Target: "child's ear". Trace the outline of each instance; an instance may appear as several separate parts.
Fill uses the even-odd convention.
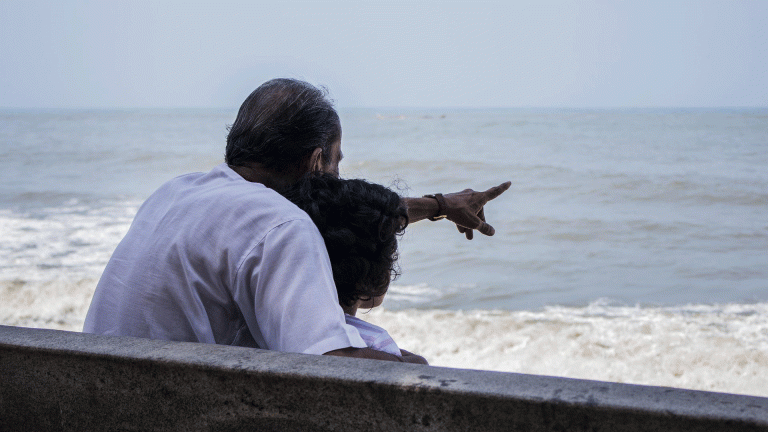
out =
[[[373,303],[371,307],[371,308],[380,306],[383,302],[385,295],[386,294],[381,294],[383,295],[373,297],[372,302]]]
[[[383,301],[384,295],[379,296],[374,296],[369,298],[363,299],[358,300],[358,304],[359,308],[366,309],[371,309],[381,305]]]

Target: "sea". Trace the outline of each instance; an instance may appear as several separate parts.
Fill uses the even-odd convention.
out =
[[[481,369],[768,396],[768,109],[356,109],[339,109],[343,127],[341,176],[363,178],[389,186],[405,196],[485,189],[511,180],[510,190],[486,205],[485,216],[497,233],[468,240],[448,221],[412,223],[400,241],[400,277],[393,282],[383,305],[358,316],[386,328],[401,347],[423,355],[435,366]],[[237,108],[227,109],[33,110],[0,110],[0,325],[80,331],[99,276],[143,200],[165,181],[184,173],[207,170],[222,162],[228,125],[234,121]]]

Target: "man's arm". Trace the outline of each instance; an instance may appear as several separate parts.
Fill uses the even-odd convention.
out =
[[[443,195],[443,205],[435,198],[430,197],[414,198],[404,198],[408,210],[409,222],[415,222],[432,217],[443,216],[456,224],[459,232],[464,234],[469,241],[473,238],[473,230],[477,230],[483,234],[490,236],[495,233],[494,228],[485,222],[484,211],[485,204],[499,196],[510,187],[511,182],[505,182],[498,186],[493,187],[483,192],[479,192],[469,189],[458,192]]]
[[[314,223],[307,216],[283,222],[271,229],[257,245],[249,251],[239,270],[245,277],[235,278],[233,296],[259,348],[288,352],[298,352],[318,355],[338,348],[367,346],[355,329],[345,323],[344,315],[341,309],[325,244]]]
[[[374,350],[370,348],[356,348],[350,347],[326,352],[324,355],[355,358],[361,358],[410,363],[428,365],[428,362],[422,357],[401,349],[402,357],[397,356],[381,351]]]

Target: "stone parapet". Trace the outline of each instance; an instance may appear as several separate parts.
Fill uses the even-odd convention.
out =
[[[168,430],[349,431],[387,430],[434,431],[768,431],[768,398],[530,375],[458,369],[288,353],[214,345],[92,335],[59,331],[0,326],[0,431]]]

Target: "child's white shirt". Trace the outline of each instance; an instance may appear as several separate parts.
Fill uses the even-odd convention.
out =
[[[387,331],[382,328],[350,315],[345,314],[346,324],[356,327],[361,337],[368,347],[372,349],[389,353],[400,357],[401,353],[399,348]]]

